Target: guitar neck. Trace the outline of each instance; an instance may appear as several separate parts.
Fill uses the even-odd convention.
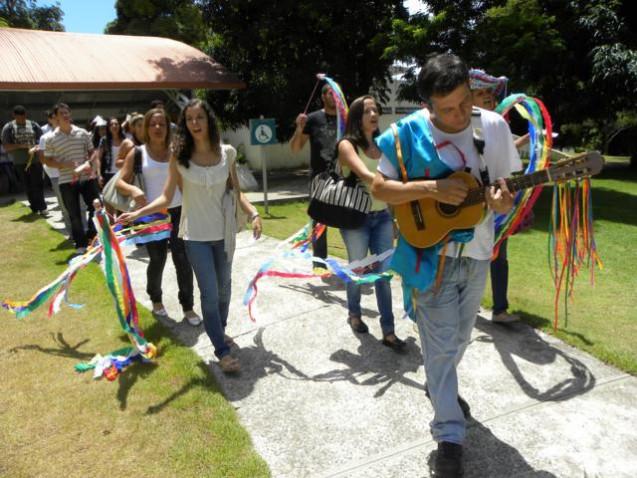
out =
[[[518,191],[541,185],[551,181],[551,178],[548,170],[541,170],[533,173],[513,178],[509,178],[505,180],[508,188],[510,192],[514,193]],[[462,205],[463,206],[469,206],[485,202],[485,187],[481,187],[479,188],[470,189]]]

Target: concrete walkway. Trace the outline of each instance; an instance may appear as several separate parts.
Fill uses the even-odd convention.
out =
[[[172,263],[168,261],[164,277],[164,299],[171,318],[162,321],[178,339],[196,351],[207,364],[252,437],[255,448],[268,463],[274,477],[428,477],[436,446],[427,429],[433,411],[423,392],[424,374],[418,335],[410,320],[397,319],[397,335],[407,340],[410,352],[400,357],[382,345],[375,298],[370,288],[363,292],[364,315],[370,327],[369,335],[355,336],[346,323],[345,289],[316,280],[263,279],[260,283],[256,324],[250,321],[241,300],[247,285],[261,263],[272,255],[279,242],[267,237],[255,242],[246,231],[239,236],[233,271],[233,293],[228,330],[241,348],[235,353],[244,368],[238,377],[225,377],[219,370],[202,326],[194,328],[182,321]],[[637,393],[637,378],[628,375],[523,324],[493,325],[487,313],[479,316],[471,344],[459,368],[461,394],[470,402],[474,419],[470,422],[465,451],[465,477],[637,477],[637,413],[633,400]],[[128,263],[138,300],[145,306],[151,305],[144,291],[147,259],[144,248],[128,250]],[[392,280],[395,313],[401,315],[400,282]],[[308,181],[296,176],[281,184],[296,184],[301,195]],[[55,208],[49,222],[58,229],[62,223]]]

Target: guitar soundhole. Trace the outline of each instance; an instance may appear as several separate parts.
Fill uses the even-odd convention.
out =
[[[438,210],[441,215],[447,217],[452,217],[458,214],[460,207],[449,204],[443,203],[438,202],[437,205]]]

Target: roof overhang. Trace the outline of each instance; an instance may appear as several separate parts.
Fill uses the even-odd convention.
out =
[[[0,71],[0,90],[13,91],[126,90],[206,89],[236,89],[245,88],[245,84],[213,59],[199,50],[183,43],[166,38],[119,35],[103,35],[0,28],[0,50],[2,59]]]

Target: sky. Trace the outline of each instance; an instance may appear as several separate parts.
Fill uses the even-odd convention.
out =
[[[116,0],[58,0],[64,13],[63,23],[67,32],[84,33],[91,33],[102,34],[107,23],[115,19],[116,15],[114,5]],[[412,14],[423,9],[422,1],[418,0],[405,0],[405,5]],[[47,5],[54,4],[54,1],[40,1],[40,5]]]
[[[63,22],[66,32],[85,33],[91,33],[102,34],[107,23],[115,19],[116,15],[115,10],[115,0],[57,0],[64,13]],[[39,1],[39,5],[50,5],[55,3],[55,1]]]

